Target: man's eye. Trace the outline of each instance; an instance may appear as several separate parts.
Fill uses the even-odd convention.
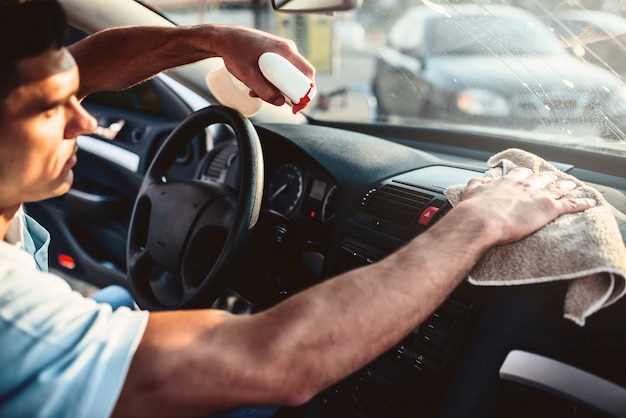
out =
[[[60,105],[57,105],[50,107],[43,110],[43,112],[42,112],[45,117],[52,117],[56,115],[57,115],[60,110],[61,106]]]

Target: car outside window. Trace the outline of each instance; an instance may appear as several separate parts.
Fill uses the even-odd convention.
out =
[[[276,14],[266,0],[236,1],[150,0],[148,4],[179,24],[221,23],[251,26],[295,40],[300,50],[317,68],[318,99],[303,112],[312,118],[350,122],[420,125],[436,124],[465,129],[478,127],[500,130],[527,140],[626,155],[626,68],[626,13],[615,1],[572,2],[507,0],[493,1],[365,0],[358,10],[327,15]],[[610,40],[613,49],[608,54],[605,45]]]
[[[565,50],[561,47],[553,36],[540,25],[534,24],[531,19],[507,18],[495,18],[491,16],[472,16],[465,18],[454,19],[443,15],[437,15],[427,21],[423,30],[427,36],[424,41],[425,47],[425,54],[434,55],[531,55],[535,56],[564,54]],[[420,30],[423,28],[414,28]]]

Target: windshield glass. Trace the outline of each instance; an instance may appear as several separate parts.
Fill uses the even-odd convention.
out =
[[[553,36],[540,25],[532,25],[524,19],[500,18],[493,16],[471,16],[455,19],[444,16],[436,16],[428,21],[423,27],[412,26],[412,30],[423,30],[425,35],[425,54],[432,55],[522,55],[554,55],[561,54],[563,50]]]
[[[523,140],[548,142],[567,147],[583,148],[626,156],[626,18],[619,1],[568,2],[536,0],[465,1],[391,0],[365,0],[358,10],[327,15],[284,14],[274,12],[267,0],[153,0],[145,2],[178,24],[220,23],[250,26],[295,40],[300,51],[316,66],[318,97],[303,111],[309,118],[337,121],[411,125],[432,125],[463,129],[488,129],[518,136]]]

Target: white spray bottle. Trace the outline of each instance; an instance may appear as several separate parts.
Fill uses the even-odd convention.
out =
[[[315,85],[310,79],[285,58],[273,52],[266,52],[259,57],[258,64],[261,71],[265,78],[282,92],[291,104],[294,115],[306,107],[315,96],[317,92]]]
[[[292,112],[295,114],[304,109],[315,96],[317,91],[313,82],[284,57],[272,52],[266,52],[260,56],[258,61],[259,69],[266,79],[280,90],[292,107]],[[262,104],[262,99],[249,96],[250,88],[240,81],[227,71],[225,67],[221,67],[207,74],[206,82],[210,89],[221,104],[234,108],[246,116],[251,116],[258,112]]]

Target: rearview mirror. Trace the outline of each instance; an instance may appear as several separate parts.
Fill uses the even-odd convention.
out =
[[[350,10],[360,7],[362,0],[272,0],[272,6],[277,12],[294,13],[325,13]]]

